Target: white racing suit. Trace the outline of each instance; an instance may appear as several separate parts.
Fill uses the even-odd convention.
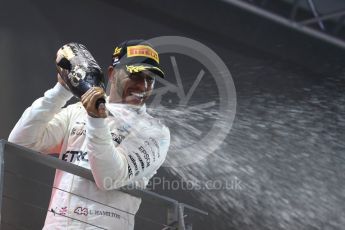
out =
[[[9,141],[47,154],[57,148],[60,154],[60,159],[91,170],[96,183],[57,169],[49,209],[43,229],[97,229],[126,230],[134,228],[134,216],[140,205],[141,199],[114,189],[127,185],[134,185],[145,188],[150,178],[155,174],[157,169],[161,166],[166,156],[170,142],[170,136],[169,129],[147,114],[144,105],[138,111],[121,104],[110,104],[112,116],[105,118],[93,118],[87,115],[86,111],[80,102],[61,109],[72,95],[58,83],[55,87],[45,92],[44,97],[37,99],[31,107],[27,108],[9,136]]]

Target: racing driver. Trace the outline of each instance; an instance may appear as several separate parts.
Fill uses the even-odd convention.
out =
[[[49,153],[58,149],[60,159],[91,170],[96,183],[60,170],[56,172],[50,204],[43,229],[110,229],[123,230],[134,229],[134,217],[139,207],[141,199],[115,189],[128,185],[134,185],[144,189],[150,178],[154,175],[165,159],[170,143],[170,136],[169,129],[157,120],[146,113],[145,102],[151,94],[154,86],[155,78],[160,77],[164,78],[164,74],[159,64],[159,55],[151,45],[142,40],[131,40],[122,43],[115,48],[112,58],[112,64],[108,69],[108,82],[111,91],[106,99],[106,108],[103,103],[97,110],[95,104],[98,99],[106,97],[103,88],[95,87],[88,90],[81,98],[81,102],[62,108],[72,96],[62,79],[58,74],[58,82],[53,88],[46,91],[44,95],[27,108],[9,136],[9,141],[44,153]]]

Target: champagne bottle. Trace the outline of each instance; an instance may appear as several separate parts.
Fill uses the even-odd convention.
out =
[[[103,73],[100,67],[95,60],[91,54],[84,45],[76,43],[68,43],[59,49],[57,56],[57,68],[60,75],[69,88],[73,95],[80,99],[82,95],[92,87],[102,87],[105,91],[104,77]],[[105,98],[97,99],[96,108],[102,103],[105,103]]]

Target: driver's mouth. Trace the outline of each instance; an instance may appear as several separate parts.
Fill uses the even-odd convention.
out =
[[[135,97],[136,99],[141,100],[145,97],[146,97],[147,93],[143,92],[139,93],[140,92],[131,92],[130,95]]]

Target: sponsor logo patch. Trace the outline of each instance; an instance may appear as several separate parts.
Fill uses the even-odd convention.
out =
[[[149,167],[150,165],[150,158],[149,154],[148,154],[143,146],[141,146],[138,148],[141,153],[143,154],[144,158],[146,161],[146,167]]]
[[[91,216],[105,216],[120,219],[121,217],[120,215],[114,212],[107,211],[103,210],[94,210],[83,207],[78,207],[74,209],[74,213],[78,215]]]
[[[114,51],[113,55],[117,55],[121,52],[122,48],[116,47]]]
[[[67,152],[62,155],[62,160],[69,162],[73,162],[75,160],[79,161],[83,161],[88,162],[87,153],[88,152],[78,151],[65,151]]]
[[[137,45],[135,46],[128,46],[127,49],[127,57],[132,57],[141,56],[150,58],[154,60],[158,63],[159,63],[159,60],[158,53],[150,47],[149,46],[141,45]]]
[[[117,142],[119,144],[124,140],[125,136],[111,132],[112,137],[113,141]]]
[[[79,136],[82,135],[86,135],[86,130],[84,129],[80,129],[72,128],[71,133],[71,135],[75,135]]]
[[[135,171],[135,175],[136,177],[139,173],[138,168],[138,166],[135,160],[132,155],[128,154],[130,155],[128,155],[134,166],[136,173]]]

